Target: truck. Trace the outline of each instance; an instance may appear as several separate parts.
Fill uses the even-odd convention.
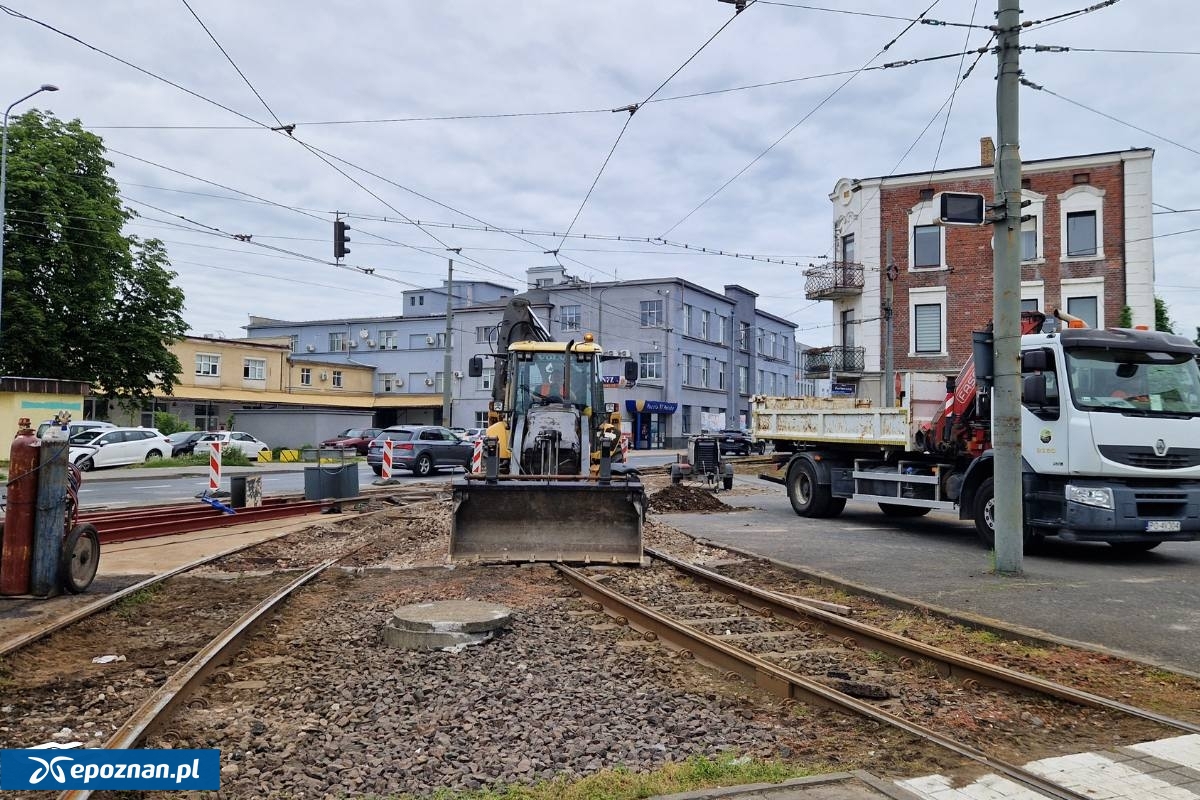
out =
[[[528,299],[518,294],[509,301],[498,330],[496,351],[490,355],[495,365],[488,427],[482,438],[484,471],[454,480],[450,556],[455,561],[523,562],[538,561],[582,563],[641,564],[643,557],[642,537],[646,504],[645,490],[636,471],[623,462],[619,446],[620,417],[616,404],[605,401],[602,363],[609,358],[590,332],[570,341],[555,341],[537,318]],[[475,378],[483,374],[483,355],[470,360],[467,371]],[[624,361],[625,379],[637,380],[637,363]]]
[[[1043,333],[1044,314],[1023,311],[1021,335],[1023,540],[1026,551],[1051,535],[1065,541],[1102,542],[1125,552],[1147,552],[1165,541],[1192,541],[1200,537],[1200,347],[1182,335],[1135,329],[1091,329],[1074,317],[1055,310],[1062,329]],[[850,499],[874,502],[885,515],[916,518],[936,509],[973,521],[980,541],[989,548],[994,546],[994,493],[990,406],[990,331],[977,331],[972,355],[957,375],[948,378],[942,402],[933,407],[909,375],[901,404],[889,408],[854,398],[754,397],[754,437],[775,442],[777,475],[759,476],[784,485],[796,514],[812,518],[835,517]]]

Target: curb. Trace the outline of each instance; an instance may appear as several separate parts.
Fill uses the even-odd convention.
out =
[[[777,794],[793,797],[797,791],[838,784],[852,784],[856,781],[863,783],[871,791],[862,793],[862,797],[879,796],[899,800],[914,800],[915,795],[862,769],[849,772],[841,772],[786,780],[777,784],[759,783],[711,789],[705,789],[667,795],[653,796],[647,800],[720,800],[725,797],[734,800],[739,797],[769,799]],[[844,789],[852,792],[855,787],[848,785]]]

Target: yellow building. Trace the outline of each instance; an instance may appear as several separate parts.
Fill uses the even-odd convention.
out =
[[[75,420],[84,419],[85,400],[90,393],[90,384],[85,382],[38,378],[4,377],[0,379],[0,435],[14,436],[18,428],[18,420],[28,418],[35,429],[40,422],[51,419],[60,411],[68,411]]]

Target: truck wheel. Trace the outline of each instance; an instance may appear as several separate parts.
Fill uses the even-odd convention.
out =
[[[982,543],[989,549],[995,549],[994,516],[994,479],[989,477],[980,486],[975,495],[975,511],[974,515],[976,531]],[[1030,554],[1039,548],[1045,538],[1043,533],[1027,525],[1023,525],[1023,551]]]
[[[97,529],[93,526],[85,523],[74,526],[64,539],[60,559],[60,583],[69,592],[73,594],[83,593],[93,581],[97,570],[100,552],[100,546]]]
[[[884,503],[878,503],[879,507],[882,513],[888,516],[902,518],[911,518],[920,517],[926,515],[932,509],[923,507]]]
[[[1133,554],[1149,551],[1159,546],[1163,542],[1159,541],[1141,541],[1139,542],[1109,542],[1110,546],[1122,553]]]
[[[833,498],[829,487],[820,485],[817,479],[815,468],[807,461],[801,461],[789,471],[787,487],[789,500],[796,514],[807,517],[820,518],[837,516],[845,508],[845,498]]]

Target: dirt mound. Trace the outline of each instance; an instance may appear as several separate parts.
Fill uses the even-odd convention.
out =
[[[719,499],[708,489],[681,483],[672,485],[649,496],[648,510],[653,513],[706,512],[721,512],[734,510]]]

